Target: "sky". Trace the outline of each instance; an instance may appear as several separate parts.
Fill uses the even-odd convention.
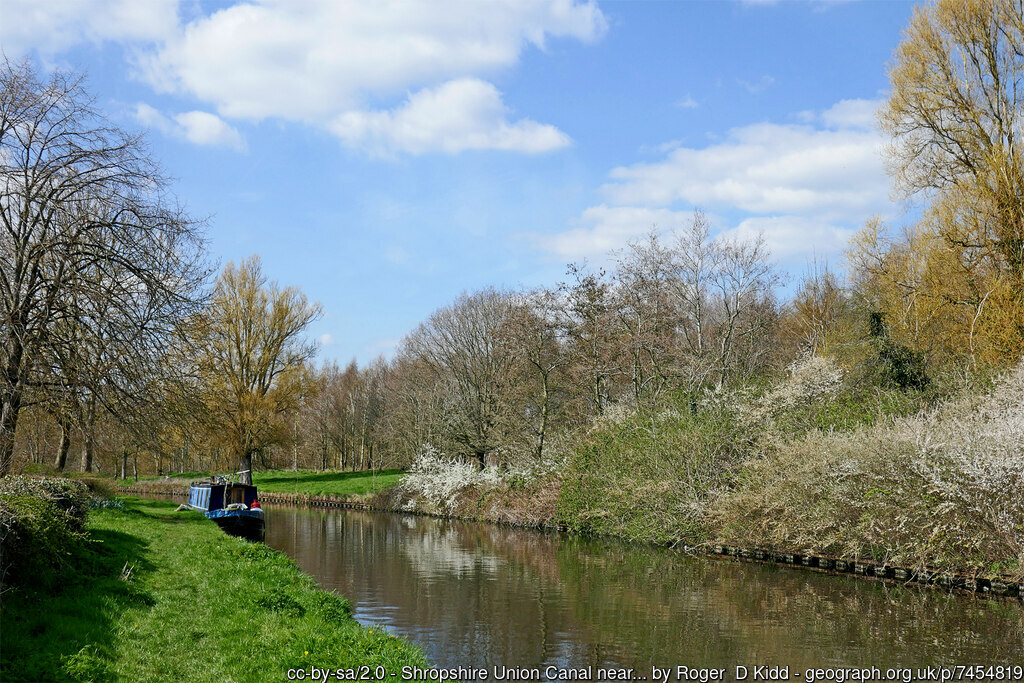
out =
[[[0,47],[8,59],[30,58],[43,72],[58,68],[84,72],[98,106],[119,127],[146,132],[151,152],[173,180],[175,194],[193,216],[205,219],[211,255],[219,265],[259,253],[267,276],[283,285],[298,286],[326,312],[311,329],[324,360],[368,362],[393,352],[406,333],[461,293],[478,289],[553,286],[564,279],[567,263],[609,264],[615,251],[655,230],[665,233],[688,223],[696,207],[711,216],[713,233],[742,237],[764,236],[776,262],[796,282],[814,261],[840,268],[844,243],[872,215],[899,225],[914,209],[893,198],[883,159],[887,141],[876,128],[875,112],[887,95],[887,66],[913,10],[912,3],[892,1],[758,0],[583,2],[576,0],[251,0],[236,3],[180,0],[0,0]]]

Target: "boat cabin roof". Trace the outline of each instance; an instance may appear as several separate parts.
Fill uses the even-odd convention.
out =
[[[255,490],[257,488],[253,485],[249,485],[236,482],[224,481],[218,481],[202,480],[193,482],[189,485],[194,488],[199,487],[209,488],[216,487],[242,487]]]

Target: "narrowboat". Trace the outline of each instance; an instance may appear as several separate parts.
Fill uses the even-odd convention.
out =
[[[257,498],[257,491],[255,486],[230,481],[225,477],[219,476],[208,480],[193,482],[190,486],[187,507],[204,513],[207,518],[211,519],[227,533],[252,540],[263,541],[265,528],[263,511]]]

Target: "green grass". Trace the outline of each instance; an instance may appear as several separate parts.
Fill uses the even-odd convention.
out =
[[[393,469],[370,472],[323,472],[280,470],[260,471],[254,473],[254,482],[261,491],[296,493],[315,495],[364,495],[395,486],[404,474],[403,470]]]
[[[252,681],[284,680],[288,669],[314,665],[321,668],[383,665],[389,673],[409,664],[423,666],[425,661],[419,649],[381,630],[364,628],[351,618],[346,600],[321,590],[286,557],[260,544],[253,544],[225,535],[214,524],[195,512],[174,512],[175,503],[125,498],[125,510],[101,509],[90,513],[89,541],[74,552],[71,567],[57,591],[39,591],[23,588],[4,594],[0,616],[0,680]]]
[[[261,491],[315,495],[358,496],[373,493],[396,485],[404,474],[404,470],[391,469],[387,470],[346,472],[341,471],[273,470],[257,471],[253,473],[254,483]],[[194,480],[209,477],[210,472],[188,472],[181,474],[170,474],[172,478],[179,480]],[[158,481],[164,477],[149,478]]]

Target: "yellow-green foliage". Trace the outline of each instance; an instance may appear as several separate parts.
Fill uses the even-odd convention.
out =
[[[706,532],[704,513],[708,496],[729,483],[745,446],[737,423],[725,406],[706,407],[696,416],[686,407],[655,412],[642,411],[624,418],[601,421],[574,452],[566,466],[558,508],[560,517],[573,529],[661,543],[698,543]]]
[[[66,479],[13,476],[0,479],[0,589],[24,584],[45,585],[53,580],[56,572],[67,566],[69,557],[81,542],[89,503],[88,488],[82,483]]]

